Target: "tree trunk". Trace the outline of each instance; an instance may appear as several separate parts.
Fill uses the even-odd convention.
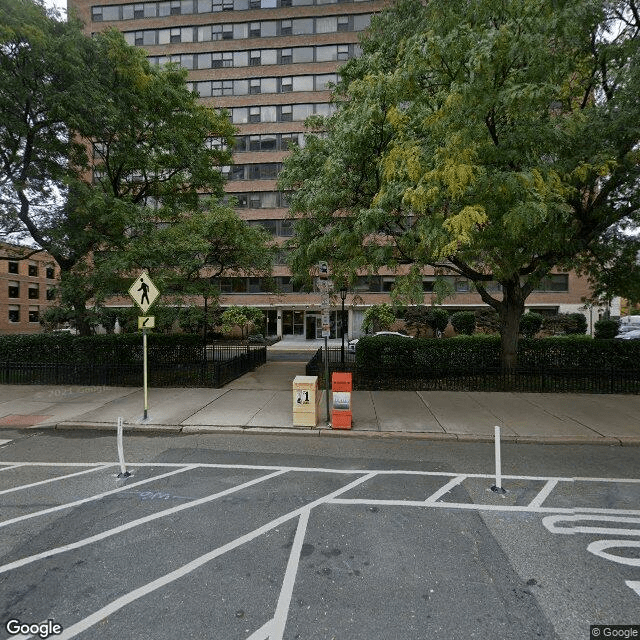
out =
[[[517,355],[520,321],[521,317],[524,312],[524,303],[525,299],[519,282],[517,281],[503,285],[503,298],[500,310],[501,328],[501,366],[504,371],[514,370],[517,365]]]

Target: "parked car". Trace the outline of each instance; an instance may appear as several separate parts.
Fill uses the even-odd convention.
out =
[[[411,336],[397,332],[387,331],[381,331],[367,337],[390,336],[395,336],[405,338],[414,338]],[[356,349],[359,339],[356,338],[348,342],[348,352],[355,353]]]
[[[622,327],[619,333],[615,337],[616,339],[631,340],[635,340],[640,339],[640,328],[636,328],[629,330],[625,328],[627,330],[622,330]]]

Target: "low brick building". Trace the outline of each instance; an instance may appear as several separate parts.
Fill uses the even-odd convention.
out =
[[[59,280],[59,269],[50,254],[44,251],[36,253],[26,258],[22,257],[29,252],[29,248],[4,243],[0,243],[0,334],[17,334],[38,333],[42,331],[40,319],[45,309],[53,303],[54,290]]]

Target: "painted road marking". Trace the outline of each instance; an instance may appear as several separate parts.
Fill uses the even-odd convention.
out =
[[[189,465],[176,470],[155,476],[152,478],[123,486],[113,490],[108,491],[92,496],[72,502],[28,514],[4,521],[0,521],[0,528],[5,527],[11,524],[58,511],[71,508],[86,503],[99,500],[104,497],[118,493],[153,481],[185,472],[197,467],[197,465]],[[59,465],[63,467],[69,465]]]
[[[558,479],[547,480],[547,482],[545,485],[535,498],[533,499],[529,505],[531,507],[540,507],[553,490],[558,484]]]
[[[22,490],[36,486],[45,484],[93,472],[103,470],[116,465],[112,464],[110,465],[106,465],[99,467],[94,467],[90,469],[61,476],[59,476],[45,480],[40,481],[3,490],[0,490],[0,495]]]
[[[284,474],[284,471],[278,471],[244,483],[220,492],[149,515],[108,530],[87,538],[31,556],[26,557],[8,564],[0,566],[0,574],[45,558],[88,545],[129,530],[141,525],[179,512],[187,509],[202,505],[278,476]]]
[[[289,614],[289,610],[300,559],[300,556],[306,532],[311,509],[304,509],[300,517],[292,548],[273,620],[273,625],[270,631],[269,636],[270,640],[282,640],[286,624]]]
[[[25,464],[23,463],[17,463],[19,464],[14,464],[10,466],[7,466],[0,468],[0,471],[4,471],[25,466]]]
[[[640,510],[624,509],[546,507],[542,506],[560,482],[640,483],[640,479],[570,478],[526,476],[503,476],[504,480],[519,480],[544,481],[545,485],[528,505],[476,504],[440,501],[443,497],[467,478],[494,479],[492,474],[469,474],[391,470],[358,470],[250,465],[144,463],[131,466],[173,468],[169,472],[86,498],[0,523],[0,527],[41,515],[83,504],[157,480],[195,469],[209,468],[237,470],[248,469],[268,471],[267,475],[218,493],[171,508],[71,544],[46,551],[0,567],[2,573],[49,556],[85,546],[139,525],[183,510],[201,505],[244,488],[290,472],[318,472],[360,476],[341,488],[292,511],[195,559],[179,568],[128,593],[64,630],[61,639],[73,638],[133,602],[189,574],[199,567],[297,517],[298,525],[273,618],[249,636],[248,640],[282,640],[285,628],[310,514],[313,509],[321,505],[375,505],[544,514],[542,521],[549,532],[566,535],[579,534],[595,534],[640,537],[640,528],[623,525],[640,525]],[[340,496],[378,476],[396,474],[450,478],[442,487],[422,501],[399,500],[351,499]],[[610,540],[593,541],[587,548],[589,552],[603,559],[635,567],[640,566],[640,558],[616,555],[609,549],[640,549],[640,540]],[[74,465],[94,468],[54,479],[62,479],[114,466],[113,462]],[[19,463],[7,463],[11,469],[20,466],[73,466],[62,463]],[[626,581],[626,585],[640,596],[640,581]],[[38,482],[4,491],[23,490],[43,483]],[[624,526],[593,526],[589,523],[610,523]]]
[[[203,555],[175,570],[119,598],[63,631],[59,638],[63,640],[68,640],[85,631],[110,615],[148,594],[189,574],[196,569],[216,558],[248,542],[315,507],[322,504],[370,479],[375,475],[370,473],[360,477],[339,489],[306,505],[277,518],[262,526],[208,553]]]
[[[468,476],[460,475],[452,479],[440,489],[427,498],[423,503],[425,505],[431,505],[435,503],[438,499],[442,497],[447,493],[453,488],[463,482]]]

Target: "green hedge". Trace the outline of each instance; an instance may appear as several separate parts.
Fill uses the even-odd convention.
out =
[[[0,336],[0,362],[27,363],[110,364],[131,364],[141,362],[143,357],[142,334],[102,335],[85,337],[55,333],[48,334]],[[167,335],[150,333],[148,337],[148,358],[156,361],[189,362],[202,359],[202,335],[182,334]]]
[[[379,377],[397,374],[418,377],[431,374],[435,370],[441,372],[458,372],[496,369],[500,368],[500,336],[475,335],[443,339],[423,338],[410,340],[392,336],[384,337],[363,337],[359,341],[356,353],[356,367],[361,374]],[[594,340],[586,336],[558,337],[534,339],[520,339],[518,353],[518,367],[536,369],[569,369],[598,371],[611,367],[631,370],[640,369],[640,341],[606,340]]]

